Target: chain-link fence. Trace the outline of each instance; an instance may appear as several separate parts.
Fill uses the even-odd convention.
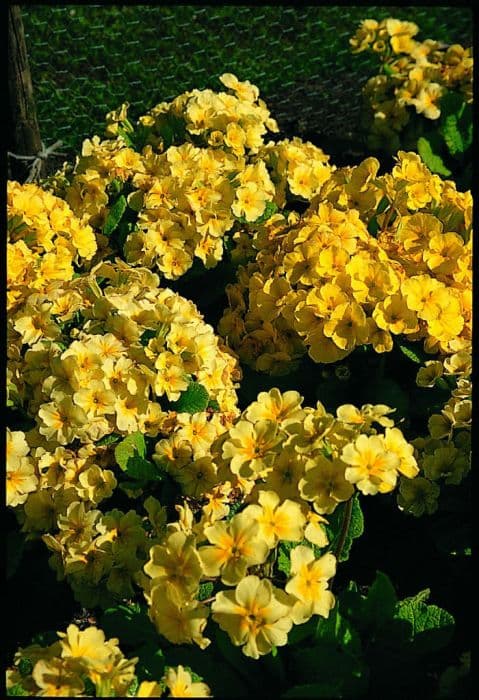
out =
[[[368,76],[374,73],[374,59],[365,54],[351,55],[348,41],[362,19],[392,17],[414,21],[420,28],[419,39],[430,38],[470,46],[472,42],[472,11],[462,7],[428,7],[258,6],[103,6],[99,5],[25,6],[22,12],[41,133],[45,144],[61,138],[68,153],[76,152],[84,137],[102,133],[105,113],[127,100],[132,114],[135,118],[158,102],[171,99],[185,90],[208,87],[219,89],[218,76],[226,71],[255,83],[283,132],[300,136],[308,131],[325,135],[354,137],[361,105],[360,90]]]

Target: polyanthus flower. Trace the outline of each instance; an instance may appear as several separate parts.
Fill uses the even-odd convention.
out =
[[[275,588],[268,579],[262,579],[253,575],[248,575],[242,579],[234,591],[222,591],[218,593],[212,604],[212,617],[229,636],[234,645],[238,646],[243,645],[243,653],[247,656],[257,659],[262,655],[269,653],[273,646],[284,646],[287,642],[287,636],[293,624],[290,615],[290,607],[287,603],[287,598],[281,590]]]
[[[235,585],[245,576],[247,568],[253,565],[262,564],[266,559],[269,552],[269,545],[260,537],[258,524],[251,513],[246,510],[234,516],[229,522],[219,522],[205,528],[204,533],[210,544],[199,548],[198,552],[201,560],[204,572],[208,576],[216,576],[221,575],[221,580],[228,585]]]
[[[345,471],[345,478],[357,487],[363,493],[367,495],[373,495],[379,492],[386,493],[394,489],[397,479],[397,470],[400,464],[400,460],[397,454],[386,451],[386,447],[382,436],[372,436],[360,435],[354,442],[347,445],[343,448],[340,459],[348,465]]]
[[[175,668],[169,666],[164,675],[164,681],[169,691],[169,697],[210,697],[211,693],[209,688],[204,682],[193,682],[191,674],[180,665]]]
[[[334,607],[335,600],[333,594],[328,589],[328,580],[334,576],[336,571],[336,559],[332,553],[328,552],[317,560],[312,549],[303,545],[299,545],[291,550],[291,577],[286,584],[285,591],[297,599],[292,608],[291,615],[295,624],[301,624],[315,614],[328,618],[330,610]]]
[[[306,520],[303,514],[299,503],[287,499],[281,503],[279,497],[275,492],[260,490],[258,497],[258,505],[254,504],[247,507],[246,511],[255,519],[259,526],[258,536],[264,540],[271,550],[280,540],[297,541],[302,540],[304,527]]]

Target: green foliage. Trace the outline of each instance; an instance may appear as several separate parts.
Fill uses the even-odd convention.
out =
[[[98,446],[109,446],[115,444],[121,439],[120,435],[115,433],[111,433],[111,434],[106,435],[95,443]]]
[[[127,436],[119,443],[115,446],[115,457],[118,464],[127,476],[138,481],[140,486],[145,482],[153,480],[161,480],[163,477],[157,466],[145,458],[146,452],[146,443],[143,435],[138,431]]]
[[[102,233],[107,236],[110,236],[117,228],[127,207],[127,201],[124,195],[120,195],[111,207],[105,222],[103,226]]]
[[[203,411],[207,408],[209,401],[209,396],[207,391],[201,384],[191,379],[186,390],[182,392],[178,400],[170,404],[172,410],[176,411],[179,413],[184,412],[193,414],[194,413]]]
[[[463,155],[472,142],[472,107],[465,102],[460,94],[452,91],[447,91],[440,101],[441,113],[439,129],[449,152],[453,156]]]
[[[429,599],[430,589],[425,589],[414,596],[404,599],[397,604],[395,616],[399,619],[408,621],[411,626],[409,640],[411,644],[411,649],[416,653],[427,653],[441,649],[450,641],[454,630],[454,619],[451,614],[435,605],[429,605],[425,602]]]
[[[364,519],[359,500],[359,494],[356,493],[352,498],[351,503],[342,503],[337,506],[335,510],[328,518],[328,524],[326,528],[329,540],[329,546],[336,555],[339,562],[348,560],[351,548],[354,540],[362,535],[364,531]]]
[[[7,696],[28,696],[28,693],[20,684],[16,684],[12,686],[7,690]]]
[[[146,451],[146,445],[144,437],[139,431],[126,436],[115,448],[115,457],[118,464],[123,471],[127,470],[129,461],[133,456],[145,457]]]
[[[124,640],[124,643],[132,647],[139,646],[147,642],[157,640],[157,634],[153,625],[148,616],[146,606],[137,604],[130,605],[122,603],[114,607],[108,608],[102,613],[99,621],[99,625],[104,631],[107,638],[116,637]]]
[[[213,591],[214,587],[213,583],[211,582],[205,582],[200,584],[200,588],[198,598],[199,601],[202,601],[210,597]]]
[[[424,361],[424,354],[421,350],[417,348],[417,344],[415,345],[406,343],[402,341],[397,346],[402,353],[410,360],[415,363],[420,364]]]
[[[446,166],[441,156],[433,152],[430,140],[422,136],[418,138],[417,144],[418,152],[424,162],[431,172],[448,177],[453,173]]]

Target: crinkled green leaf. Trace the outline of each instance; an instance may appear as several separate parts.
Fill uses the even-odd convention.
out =
[[[432,173],[436,173],[447,177],[451,175],[451,171],[446,166],[441,156],[433,152],[430,141],[424,137],[420,137],[417,142],[418,151],[423,161]]]
[[[126,471],[128,467],[128,460],[134,456],[145,457],[146,451],[146,445],[144,437],[139,431],[131,434],[124,438],[115,448],[115,457],[118,464],[123,471]]]
[[[440,128],[441,133],[451,155],[456,155],[464,152],[465,148],[464,142],[459,128],[457,115],[451,114],[443,118]]]
[[[194,381],[190,381],[188,388],[182,393],[177,401],[171,403],[171,409],[180,413],[184,412],[192,414],[203,411],[207,408],[209,401],[209,396],[207,390],[200,384]]]
[[[111,207],[103,227],[102,231],[104,235],[109,236],[114,232],[118,225],[126,209],[127,205],[127,201],[124,195],[121,195],[115,202]]]
[[[199,590],[198,601],[202,601],[210,597],[213,591],[214,586],[212,582],[205,582],[200,584]]]
[[[430,590],[426,589],[415,596],[404,599],[397,604],[395,617],[399,619],[408,621],[411,626],[411,641],[414,651],[418,653],[427,653],[439,650],[448,644],[453,634],[455,622],[453,616],[445,610],[435,605],[428,605],[426,602],[429,597]]]

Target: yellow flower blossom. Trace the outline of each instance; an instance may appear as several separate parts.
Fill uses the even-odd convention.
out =
[[[298,503],[287,499],[282,502],[276,492],[260,490],[258,496],[258,505],[249,505],[245,511],[252,516],[259,525],[258,536],[264,540],[270,549],[274,548],[280,540],[297,541],[302,540],[305,523],[305,518]]]
[[[336,570],[336,558],[329,551],[317,560],[312,549],[304,545],[300,545],[291,550],[291,576],[286,585],[285,591],[296,598],[291,611],[291,617],[295,624],[301,624],[306,621],[314,614],[327,618],[335,603],[334,595],[328,590],[328,579],[334,577]]]
[[[177,668],[169,667],[164,675],[164,681],[169,691],[169,697],[210,697],[211,693],[209,688],[204,682],[193,682],[191,674],[183,668],[180,664]]]
[[[256,576],[248,575],[242,579],[234,591],[222,591],[217,594],[212,606],[212,616],[222,629],[226,631],[234,645],[243,647],[242,650],[245,655],[255,659],[270,652],[273,646],[284,646],[287,642],[287,635],[293,625],[290,615],[290,607],[286,601],[286,597],[282,591],[273,587],[268,579],[260,579]]]
[[[383,437],[374,435],[372,436],[360,435],[354,442],[347,445],[343,448],[340,459],[348,465],[345,471],[345,478],[362,492],[367,495],[373,495],[379,492],[386,493],[394,489],[397,479],[397,470],[401,460],[395,453],[387,452]]]
[[[241,580],[249,566],[261,564],[265,561],[269,552],[269,546],[260,536],[258,524],[252,514],[246,510],[234,516],[228,523],[218,522],[204,529],[204,534],[210,544],[200,547],[198,551],[204,571],[207,576],[221,576],[221,580],[228,585],[234,585]]]

